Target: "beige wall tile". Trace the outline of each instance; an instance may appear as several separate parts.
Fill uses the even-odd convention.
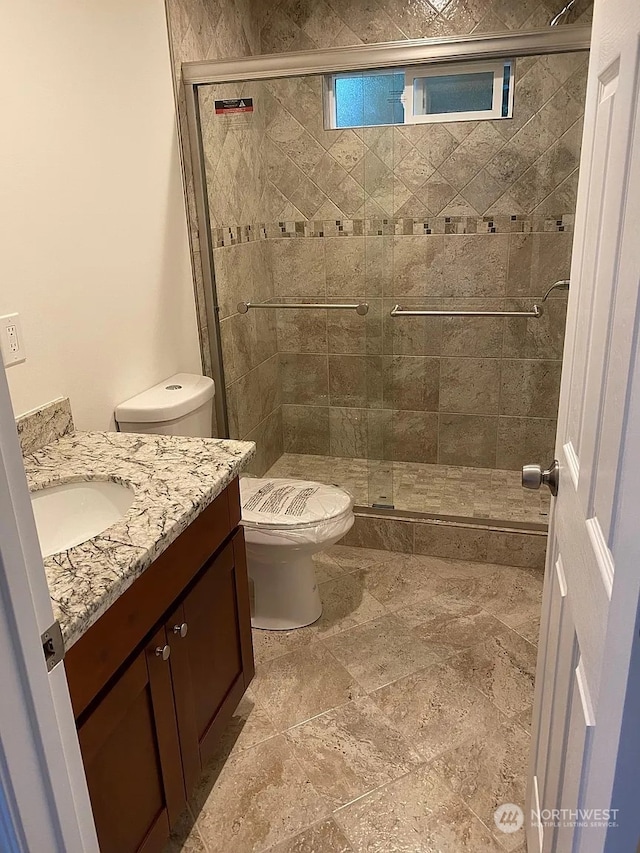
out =
[[[274,287],[279,296],[300,297],[320,297],[323,302],[326,294],[324,262],[324,248],[321,239],[306,239],[284,238],[269,241]]]
[[[507,284],[507,296],[530,296],[541,298],[549,287],[556,281],[569,278],[573,234],[564,232],[548,233],[512,234],[509,238],[509,250]]]
[[[488,541],[492,533],[486,529],[466,527],[434,522],[430,523],[425,522],[414,524],[414,549],[416,554],[455,559],[469,560],[482,562],[486,561],[488,553]]]
[[[556,430],[556,421],[552,419],[509,417],[500,417],[498,423],[497,454],[497,468],[519,470],[523,465],[536,463],[546,465],[553,458]]]
[[[440,360],[436,358],[408,356],[383,357],[382,368],[385,407],[393,409],[438,412]]]
[[[383,368],[381,356],[367,356],[329,355],[329,401],[331,406],[365,408],[382,406],[382,394]]]
[[[443,295],[450,297],[469,297],[504,296],[505,287],[508,241],[508,235],[494,234],[478,235],[450,235],[445,243]]]
[[[390,312],[397,300],[384,300],[382,308],[383,316],[383,352],[388,355],[439,355],[441,351],[443,322],[441,317],[413,317],[395,318],[390,316]],[[401,306],[408,309],[415,308],[422,308],[426,310],[442,310],[442,300],[430,300],[402,299]]]
[[[560,382],[561,362],[557,361],[503,359],[502,372],[500,406],[500,414],[533,417],[555,417],[557,412]]]
[[[368,443],[368,418],[366,409],[342,408],[332,406],[329,411],[330,455],[335,456],[353,458],[368,458],[369,454]]]
[[[315,454],[324,456],[329,454],[329,407],[283,405],[282,409],[283,427],[283,448],[285,453],[292,453]]]
[[[388,457],[395,461],[419,462],[434,463],[438,460],[438,415],[431,412],[394,410],[391,416],[391,440],[387,444]]]
[[[498,417],[466,414],[447,414],[441,413],[439,423],[439,439],[438,460],[440,464],[471,466],[486,468],[495,467],[496,457],[497,425]]]
[[[247,467],[246,472],[260,477],[264,475],[280,457],[284,451],[283,444],[283,430],[282,407],[278,406],[275,410],[268,415],[257,427],[245,436],[246,440],[256,442],[256,455]]]
[[[547,359],[561,360],[563,353],[567,308],[566,295],[555,298],[550,298],[544,303],[542,316],[538,318],[507,318],[505,322],[504,356],[508,358]],[[533,300],[529,300],[505,300],[506,310],[511,311],[531,310]]]
[[[354,526],[340,543],[346,545],[407,553],[413,553],[413,527],[412,523],[399,520],[366,516],[356,516]]]
[[[500,318],[449,317],[442,320],[442,356],[500,357],[502,353],[504,330],[504,320]],[[479,311],[504,310],[504,300],[470,299],[450,299],[443,300],[443,308],[454,310],[475,310]]]
[[[282,403],[314,405],[321,406],[328,404],[328,367],[326,355],[290,353],[280,353],[280,365],[282,396]]]
[[[380,354],[383,348],[382,335],[383,329],[382,300],[365,297],[368,306],[368,314],[360,315],[353,310],[331,310],[327,312],[327,319],[328,349],[330,353],[361,354]],[[336,298],[331,298],[329,302],[342,301]],[[351,297],[359,302],[360,297]]]
[[[325,251],[326,275],[327,296],[347,301],[347,297],[362,298],[365,294],[365,237],[330,237],[323,240]]]
[[[493,531],[489,540],[488,557],[489,561],[497,564],[504,565],[520,566],[524,568],[544,569],[548,536],[544,534],[524,533],[506,533]]]
[[[445,238],[440,235],[429,235],[425,236],[396,236],[393,241],[393,295],[400,297],[432,297],[442,295],[445,257]]]
[[[322,353],[327,351],[327,312],[322,310],[302,309],[277,309],[277,342],[279,352]]]
[[[440,411],[447,412],[486,414],[498,413],[500,392],[500,360],[495,358],[447,357],[441,359],[440,378]]]

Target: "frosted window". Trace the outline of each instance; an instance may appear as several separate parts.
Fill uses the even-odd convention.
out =
[[[404,72],[395,73],[364,74],[335,76],[336,127],[350,127],[400,124],[404,124],[404,107],[401,99],[404,88]]]
[[[494,74],[490,72],[435,76],[414,79],[414,110],[416,115],[426,115],[450,113],[464,113],[491,110],[493,105],[493,94]]]

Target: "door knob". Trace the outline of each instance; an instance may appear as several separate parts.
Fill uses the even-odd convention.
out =
[[[170,656],[170,647],[167,643],[164,646],[160,646],[155,649],[155,655],[162,658],[163,661],[167,661]]]
[[[539,465],[525,465],[522,469],[522,486],[528,489],[537,490],[544,484],[548,487],[554,497],[558,494],[559,471],[559,464],[557,460],[553,460],[553,462],[548,469],[544,469]]]
[[[188,626],[186,622],[182,622],[184,623],[174,625],[173,629],[173,633],[180,636],[182,638],[186,637],[188,630]]]

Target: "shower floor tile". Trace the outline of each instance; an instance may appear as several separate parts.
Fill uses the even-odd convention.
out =
[[[524,853],[524,830],[508,836],[497,831],[492,815],[499,804],[512,801],[524,807],[536,638],[534,609],[541,610],[542,573],[525,569],[337,546],[316,557],[316,566],[333,577],[320,585],[325,611],[317,624],[292,632],[253,631],[257,663],[256,676],[222,738],[218,754],[206,768],[186,814],[164,853],[205,853],[339,853],[448,850],[457,853]],[[530,605],[515,619],[510,594],[527,586]]]
[[[498,521],[509,521],[545,523],[548,518],[550,499],[548,491],[529,491],[522,488],[518,471],[400,462],[391,463],[382,461],[288,453],[282,455],[264,476],[291,477],[334,483],[353,493],[357,505],[365,506],[391,504],[398,510],[474,518],[486,518]]]

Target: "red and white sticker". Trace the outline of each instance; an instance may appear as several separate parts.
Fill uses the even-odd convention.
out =
[[[251,113],[254,111],[253,102],[253,98],[242,98],[240,99],[227,99],[215,101],[215,111],[216,115],[232,115],[244,113]]]

